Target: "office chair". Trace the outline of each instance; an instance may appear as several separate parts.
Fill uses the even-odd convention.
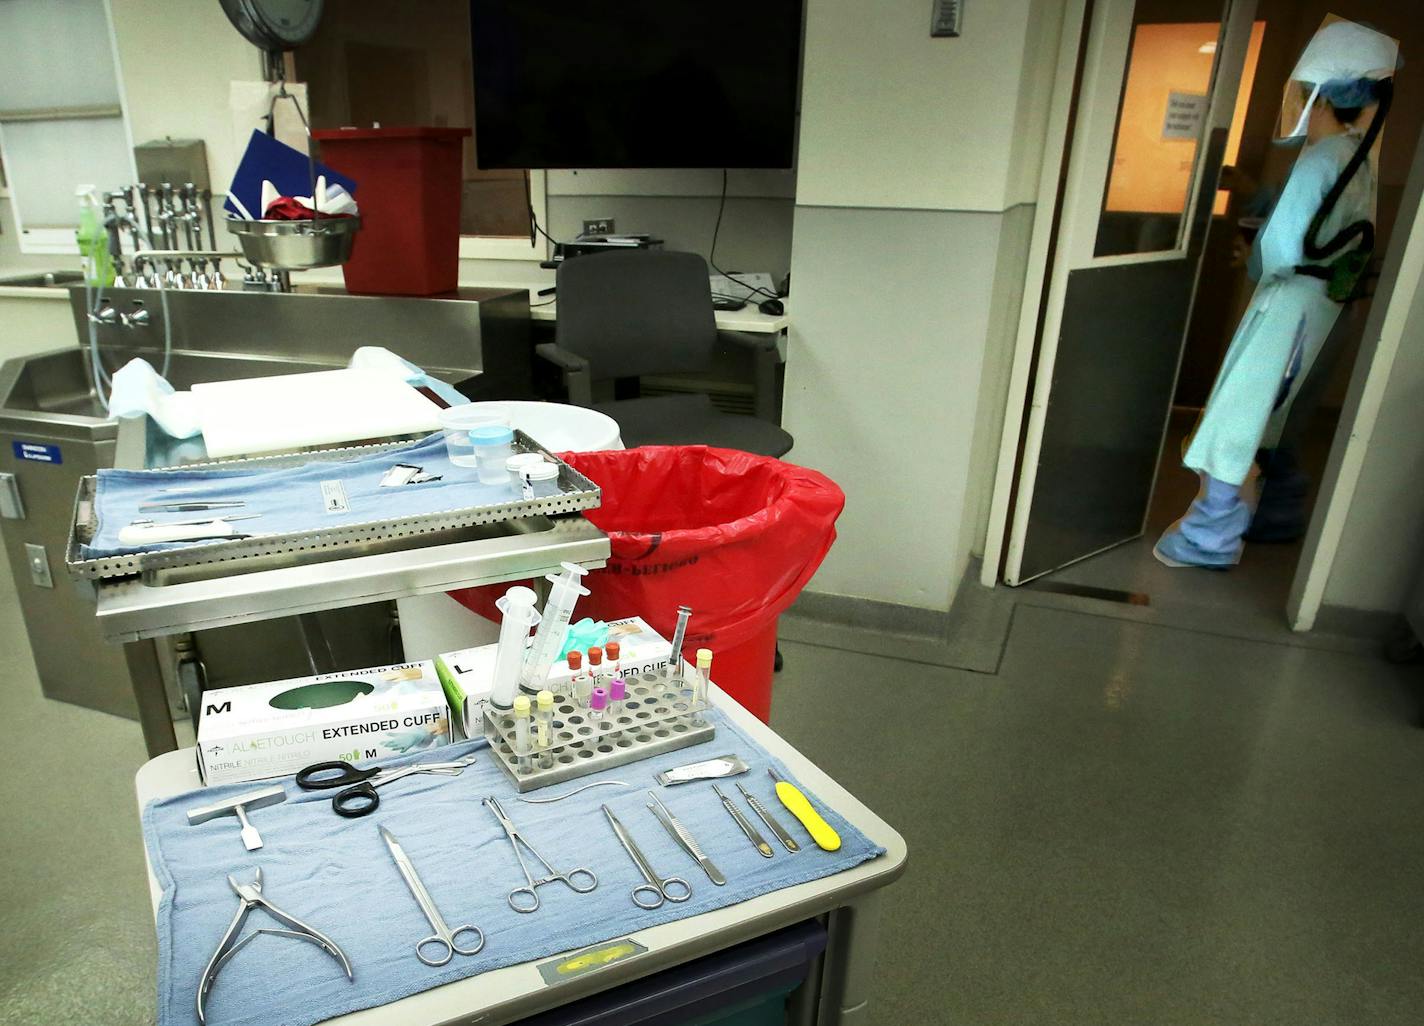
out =
[[[558,267],[556,342],[536,346],[537,354],[560,369],[570,402],[606,413],[617,422],[626,447],[654,444],[704,444],[779,458],[792,448],[793,437],[775,424],[777,350],[775,335],[720,331],[716,327],[706,262],[698,254],[643,249],[568,258]],[[593,381],[708,370],[719,342],[747,350],[755,359],[756,417],[727,414],[716,409],[706,394],[642,397],[595,404],[592,400]]]

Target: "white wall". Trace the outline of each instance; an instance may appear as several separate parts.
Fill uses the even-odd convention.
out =
[[[229,23],[218,0],[110,0],[119,59],[119,74],[134,144],[167,137],[205,140],[211,178],[216,190],[225,189],[240,156],[234,145],[228,108],[230,80],[261,80],[261,55]]]
[[[928,5],[917,0],[809,0],[792,267],[792,326],[783,423],[797,440],[789,458],[827,473],[848,493],[838,541],[810,587],[819,592],[947,611],[971,554],[980,551],[1029,238],[1036,187],[1061,12],[1054,0],[1011,0],[968,8],[960,39],[930,39]]]
[[[1400,348],[1396,354],[1323,597],[1324,605],[1399,613],[1414,583],[1424,574],[1424,287],[1424,285],[1423,281],[1414,293]],[[1402,281],[1396,285],[1396,295],[1405,290]]]
[[[810,587],[815,591],[946,611],[969,556],[964,521],[971,506],[970,450],[979,408],[978,389],[990,325],[995,253],[1000,243],[1001,216],[993,213],[798,207],[793,253],[792,331],[787,364],[783,424],[796,440],[788,459],[826,472],[846,492],[847,504],[838,525],[838,540]]]
[[[797,196],[798,205],[997,211],[1032,197],[1022,190],[1037,184],[1024,169],[1035,161],[1027,150],[1010,159],[1018,135],[1032,136],[1016,111],[1021,102],[1047,107],[1032,85],[1043,69],[1028,67],[1029,88],[1025,89],[1025,50],[1053,28],[1056,3],[1010,0],[966,6],[961,38],[930,38],[930,5],[920,0],[808,0]]]

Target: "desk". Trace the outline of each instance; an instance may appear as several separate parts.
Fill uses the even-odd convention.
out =
[[[546,986],[535,961],[502,968],[413,995],[392,1003],[328,1020],[332,1026],[441,1026],[477,1022],[487,1026],[509,1023],[755,938],[816,916],[827,916],[828,942],[820,973],[811,976],[791,1020],[801,1026],[858,1026],[869,1019],[882,889],[900,877],[906,866],[907,847],[898,833],[771,730],[714,686],[710,691],[714,702],[739,728],[783,762],[825,802],[886,850],[885,855],[838,874],[766,894],[745,902],[630,934],[647,952],[577,977]],[[193,748],[158,755],[135,775],[140,812],[147,802],[201,787]],[[162,893],[150,867],[149,884],[155,913]]]
[[[753,303],[741,310],[735,311],[715,311],[717,329],[762,333],[780,333],[790,324],[789,315],[772,316],[761,313]],[[552,322],[557,320],[557,308],[556,295],[541,297],[537,295],[538,287],[531,287],[531,320]]]
[[[790,314],[771,316],[761,313],[753,302],[740,311],[714,311],[718,329],[763,333],[781,333],[790,325]],[[553,322],[557,320],[557,295],[538,296],[538,292],[551,286],[549,281],[530,280],[521,282],[486,283],[480,282],[462,283],[462,287],[491,288],[523,288],[528,290],[530,299],[530,318],[539,322]],[[782,302],[788,305],[791,300],[787,299]]]

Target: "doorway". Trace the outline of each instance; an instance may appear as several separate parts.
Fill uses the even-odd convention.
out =
[[[1424,53],[1424,28],[1385,0],[1258,0],[1244,48],[1219,190],[1214,168],[1206,167],[1198,202],[1209,201],[1209,216],[1204,217],[1195,293],[1188,301],[1189,314],[1176,341],[1180,362],[1156,411],[1157,438],[1152,417],[1142,415],[1135,476],[1115,474],[1100,481],[1099,494],[1075,484],[1073,491],[1102,505],[1101,487],[1131,490],[1131,501],[1114,498],[1121,508],[1116,524],[1105,524],[1100,514],[1068,509],[1033,517],[1045,481],[1052,483],[1051,419],[1043,416],[1044,443],[1035,451],[1032,407],[1074,404],[1062,390],[1101,386],[1102,372],[1086,360],[1081,374],[1050,370],[1051,401],[1036,388],[1027,418],[1018,485],[1012,496],[1015,528],[1020,528],[1021,550],[1017,555],[1011,530],[1003,581],[1035,588],[1111,596],[1168,610],[1179,607],[1234,618],[1261,616],[1279,625],[1301,557],[1302,543],[1249,545],[1241,564],[1228,575],[1169,569],[1156,562],[1151,550],[1160,534],[1185,511],[1199,487],[1196,475],[1180,466],[1183,443],[1193,428],[1253,287],[1242,262],[1232,258],[1260,186],[1282,183],[1299,151],[1272,144],[1284,83],[1300,51],[1328,14],[1363,21],[1398,38],[1404,55]],[[1287,431],[1298,436],[1303,468],[1311,481],[1308,509],[1319,488],[1371,304],[1368,298],[1347,305],[1309,379],[1320,399],[1311,416],[1294,417]],[[1400,79],[1383,141],[1378,168],[1377,239],[1372,277],[1378,277],[1424,115],[1424,76],[1409,77],[1407,68]],[[1098,225],[1098,253],[1125,253],[1161,236],[1162,217],[1151,217],[1151,196],[1113,205],[1111,176]],[[1109,530],[1090,548],[1079,538],[1035,562],[1022,557],[1032,553],[1034,527],[1056,520],[1080,534],[1094,516],[1093,530]],[[1191,23],[1178,8],[1140,3],[1134,5],[1133,32],[1188,32]],[[1060,264],[1066,209],[1059,214],[1052,264]],[[1081,77],[1086,84],[1091,75],[1092,43],[1085,39]],[[1123,105],[1131,86],[1132,60],[1124,64]],[[1135,367],[1131,371],[1147,389],[1162,386]],[[1071,150],[1084,141],[1080,124],[1070,129]],[[1041,336],[1036,371],[1042,385],[1044,356]],[[1054,328],[1051,308],[1042,315],[1045,332]],[[1234,3],[1223,16],[1224,22],[1244,12]],[[1084,33],[1100,30],[1100,20],[1089,18]],[[1051,288],[1044,288],[1044,306],[1052,304]],[[1065,189],[1060,201],[1065,208],[1073,199]],[[1079,465],[1069,476],[1081,479],[1085,469]],[[996,545],[985,546],[997,565]],[[1120,161],[1115,153],[1111,173],[1118,173]]]

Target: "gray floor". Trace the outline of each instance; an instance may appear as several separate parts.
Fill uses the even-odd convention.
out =
[[[1200,479],[1180,464],[1184,440],[1196,424],[1197,411],[1177,409],[1170,420],[1143,537],[1044,576],[1026,587],[1036,591],[1083,588],[1129,593],[1146,602],[1146,607],[1103,609],[1108,615],[1122,615],[1147,622],[1167,622],[1251,639],[1274,633],[1285,621],[1284,609],[1302,551],[1302,541],[1284,544],[1247,544],[1240,563],[1230,573],[1165,567],[1151,553],[1162,532],[1178,520],[1196,496]],[[1318,488],[1338,420],[1331,411],[1320,411],[1305,434],[1302,446],[1303,466]]]
[[[904,833],[912,853],[909,873],[888,895],[875,1026],[907,1023],[1416,1023],[1424,1006],[1424,830],[1424,733],[1411,725],[1417,669],[1399,669],[1366,654],[1293,647],[1284,631],[1274,642],[1232,639],[1022,602],[1013,608],[997,673],[980,673],[788,641],[773,725]],[[135,724],[41,699],[13,601],[0,594],[0,644],[12,657],[0,709],[8,735],[0,764],[0,909],[0,1022],[144,1022],[151,1018],[153,945],[130,781],[144,754]]]

